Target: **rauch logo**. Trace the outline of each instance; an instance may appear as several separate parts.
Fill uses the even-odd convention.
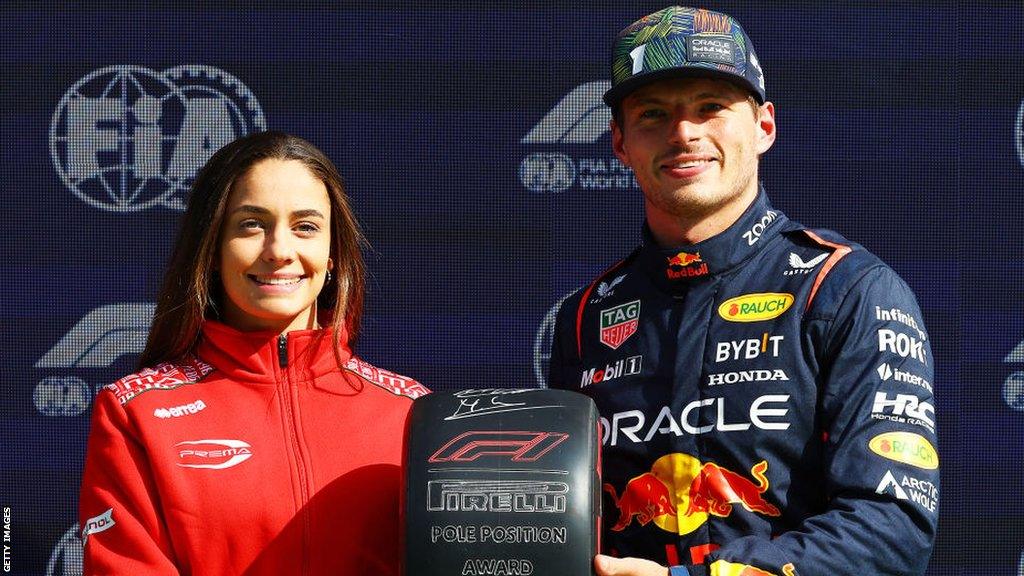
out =
[[[784,293],[756,293],[743,295],[725,301],[718,309],[720,316],[727,321],[740,322],[756,322],[775,318],[786,312],[792,305],[794,301],[793,295]]]

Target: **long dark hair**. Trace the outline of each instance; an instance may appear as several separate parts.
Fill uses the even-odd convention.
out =
[[[361,251],[365,240],[351,208],[338,169],[318,148],[304,139],[277,131],[268,131],[241,137],[217,151],[197,174],[157,301],[156,309],[146,345],[139,362],[141,368],[177,359],[194,350],[198,340],[203,319],[217,316],[221,291],[218,277],[212,270],[219,251],[221,226],[228,197],[235,181],[256,163],[266,159],[298,160],[326,185],[331,208],[331,257],[334,263],[333,281],[326,284],[317,299],[318,310],[330,310],[336,355],[340,344],[340,333],[347,331],[349,341],[354,341],[359,331],[363,306],[365,268]]]

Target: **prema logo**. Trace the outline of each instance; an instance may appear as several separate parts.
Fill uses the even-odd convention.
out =
[[[108,367],[124,355],[141,353],[144,348],[155,306],[150,303],[123,303],[98,307],[85,315],[48,351],[33,366],[37,369],[100,368]],[[63,373],[44,377],[36,386],[33,393],[33,401],[39,413],[50,416],[72,417],[84,413],[91,403],[96,387],[91,386],[78,376]]]
[[[189,188],[199,168],[222,146],[241,136],[266,129],[266,121],[257,99],[241,81],[220,69],[203,65],[183,65],[160,71],[133,65],[113,65],[92,71],[70,87],[57,106],[51,121],[49,136],[51,157],[56,171],[69,190],[81,200],[98,209],[114,212],[131,212],[159,206],[176,210],[184,209]]]
[[[252,457],[251,447],[247,442],[231,439],[210,439],[208,440],[184,441],[174,445],[179,449],[178,456],[181,461],[176,464],[180,467],[206,469],[226,469],[237,465]]]

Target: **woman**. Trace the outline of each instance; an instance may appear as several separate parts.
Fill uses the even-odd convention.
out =
[[[247,136],[220,149],[199,173],[161,291],[141,365],[147,367],[106,387],[96,399],[80,501],[86,574],[397,574],[401,448],[404,424],[412,399],[427,391],[413,380],[376,368],[352,356],[349,345],[358,331],[363,297],[362,237],[335,167],[317,148],[302,139],[274,131]]]

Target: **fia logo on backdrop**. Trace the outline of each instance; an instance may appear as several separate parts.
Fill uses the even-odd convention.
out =
[[[1008,407],[1014,410],[1024,412],[1024,370],[1016,370],[1008,375],[1003,386],[1003,398]],[[1024,168],[1024,100],[1022,100],[1017,113],[1014,129],[1014,137],[1016,150],[1022,166]],[[1004,363],[1012,366],[1024,364],[1024,340],[1023,340],[1003,358]],[[1024,576],[1024,552],[1022,552],[1021,561],[1021,575]]]
[[[155,207],[184,210],[187,194],[198,169],[222,146],[241,136],[266,129],[266,121],[258,100],[241,81],[224,71],[206,65],[182,65],[159,71],[132,65],[114,65],[92,71],[70,87],[57,106],[51,121],[49,136],[51,159],[58,175],[71,193],[93,207],[110,212],[133,212]]]

